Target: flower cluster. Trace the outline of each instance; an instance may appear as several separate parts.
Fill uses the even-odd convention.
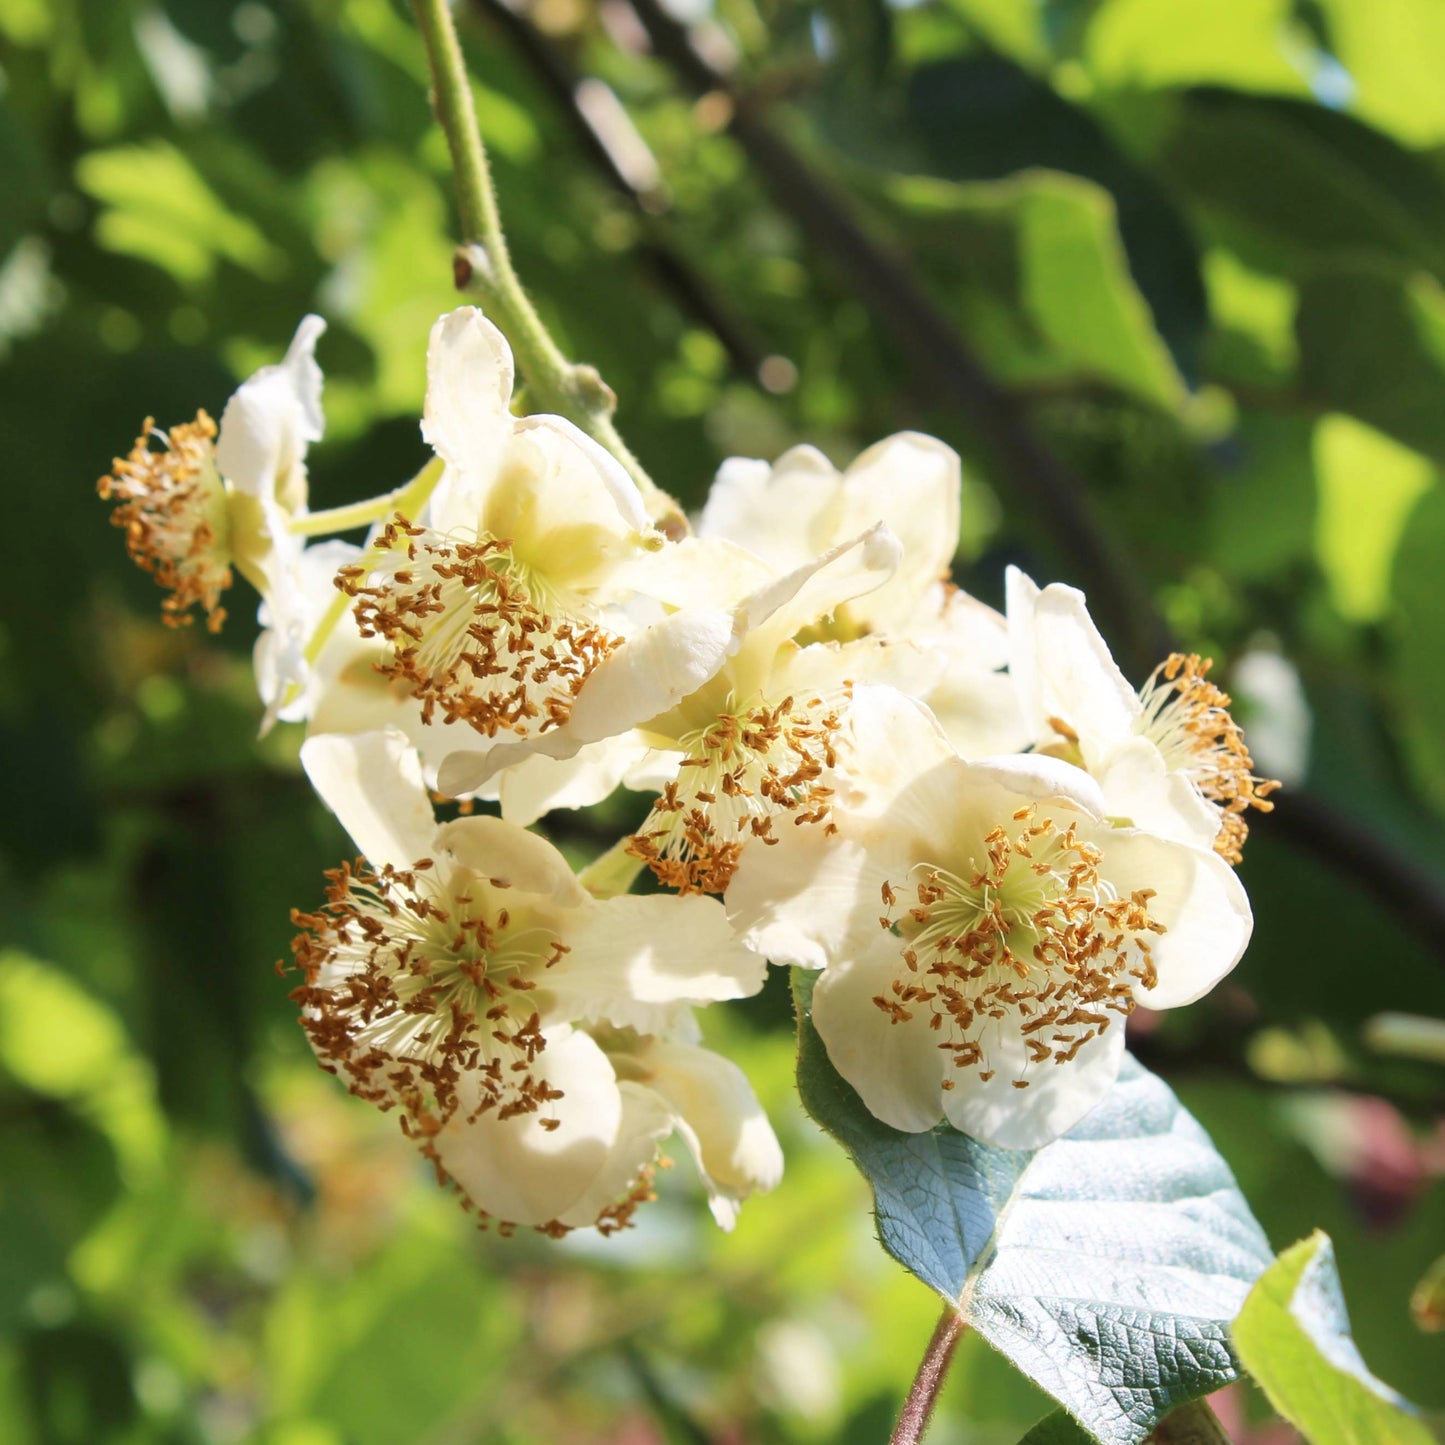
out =
[[[204,415],[153,450],[144,439],[101,485],[138,561],[169,589],[168,620],[200,604],[214,628],[233,565],[262,592],[256,679],[269,717],[305,722],[302,765],[361,855],[330,872],[322,904],[295,916],[296,1001],[316,1056],[360,1097],[398,1115],[407,1134],[482,1217],[557,1233],[582,1225],[618,1229],[648,1195],[662,1140],[676,1133],[695,1161],[720,1223],[781,1175],[779,1145],[741,1070],[701,1044],[694,1010],[760,989],[768,961],[819,970],[813,1020],[833,1063],[876,1117],[905,1132],[951,1125],[1004,1148],[1034,1148],[1070,1128],[1103,1096],[1119,1070],[1128,1015],[1192,1002],[1235,966],[1251,933],[1250,907],[1236,876],[1250,811],[1271,807],[1224,694],[1199,656],[1170,656],[1137,691],[1115,665],[1078,592],[1010,570],[1002,615],[947,580],[960,523],[960,462],[949,448],[917,433],[885,439],[841,473],[813,448],[723,466],[692,534],[676,540],[655,530],[628,475],[608,453],[560,417],[514,415],[512,357],[503,336],[474,308],[460,308],[432,328],[423,433],[436,459],[405,487],[328,516],[307,512],[303,452],[321,434],[315,317],[304,323],[285,362],[246,381],[224,412],[218,439]],[[653,798],[637,830],[581,875],[529,826],[551,811],[597,803],[622,786]],[[363,545],[309,538],[367,524]],[[649,871],[655,891],[629,891]]]

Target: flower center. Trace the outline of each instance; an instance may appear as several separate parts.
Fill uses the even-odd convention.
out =
[[[1099,874],[1100,850],[1077,837],[1073,823],[1061,830],[1031,805],[1014,813],[1015,832],[999,825],[983,838],[983,862],[970,858],[964,873],[926,862],[911,869],[912,885],[883,882],[881,926],[899,937],[903,972],[872,1002],[895,1023],[908,1022],[922,1008],[956,1069],[975,1069],[985,1082],[995,1076],[988,1052],[992,1031],[1005,1030],[1021,1034],[1031,1063],[1068,1063],[1116,1017],[1126,1017],[1134,1010],[1133,986],[1153,987],[1158,977],[1151,955],[1151,938],[1165,930],[1148,916],[1152,890],[1142,889],[1121,897]]]
[[[683,893],[722,893],[735,873],[745,843],[751,839],[775,845],[774,819],[789,814],[796,825],[824,823],[830,829],[832,790],[821,781],[825,769],[836,765],[834,738],[841,724],[839,710],[817,696],[798,708],[790,696],[773,708],[762,705],[723,714],[707,727],[680,740],[685,753],[677,780],[666,784],[641,831],[630,840],[628,852],[646,862],[661,882]]]
[[[219,632],[227,613],[219,605],[221,595],[231,584],[225,487],[214,465],[215,424],[203,409],[194,421],[161,433],[149,417],[129,456],[115,459],[112,472],[96,484],[100,497],[119,502],[110,517],[113,524],[125,529],[129,556],[171,594],[162,603],[164,621],[173,627],[190,623],[193,605],[204,611],[209,632]],[[160,451],[151,447],[153,437],[164,443]]]
[[[417,1133],[434,1134],[458,1109],[458,1084],[465,1072],[479,1080],[480,1102],[468,1119],[495,1109],[500,1119],[538,1112],[562,1096],[533,1066],[545,1047],[538,1012],[529,997],[543,976],[569,949],[525,907],[514,914],[495,896],[507,884],[460,871],[444,882],[431,859],[404,870],[345,865],[328,873],[327,902],[318,913],[292,913],[300,931],[291,948],[306,981],[291,995],[303,1008],[303,1025],[324,1066],[345,1076],[353,1093],[386,1109],[399,1102]],[[539,1121],[545,1129],[558,1127],[551,1117]]]
[[[376,666],[383,675],[405,683],[423,703],[423,721],[465,722],[490,738],[503,730],[529,735],[560,726],[567,720],[578,691],[596,665],[618,645],[619,639],[594,622],[580,599],[564,597],[514,557],[509,542],[489,537],[461,541],[411,524],[399,514],[377,540],[378,561],[340,569],[336,586],[356,600],[354,612],[362,637],[380,636],[392,646],[388,658]]]
[[[1138,729],[1157,746],[1168,767],[1185,773],[1204,795],[1221,808],[1221,822],[1214,849],[1232,864],[1238,865],[1249,828],[1243,816],[1251,807],[1267,813],[1274,807],[1268,796],[1280,787],[1279,782],[1258,777],[1241,729],[1229,712],[1231,697],[1207,679],[1213,661],[1194,655],[1171,654],[1153,673],[1139,693],[1143,710]]]

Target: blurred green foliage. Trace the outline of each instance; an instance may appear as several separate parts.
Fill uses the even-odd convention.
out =
[[[129,565],[91,485],[151,414],[165,425],[220,406],[241,375],[279,354],[303,311],[323,312],[328,439],[313,455],[318,507],[394,486],[417,466],[426,327],[453,300],[446,151],[428,113],[422,48],[397,0],[0,0],[0,452],[13,519],[0,628],[0,937],[0,1438],[18,1445],[190,1442],[326,1445],[883,1439],[931,1326],[934,1300],[871,1243],[864,1185],[795,1105],[786,989],[710,1019],[780,1122],[789,1176],[723,1238],[679,1167],[634,1231],[609,1243],[479,1235],[393,1130],[314,1068],[273,964],[345,843],[301,779],[287,729],[257,743],[245,600],[220,640],[160,628],[155,589]],[[1304,827],[1261,821],[1244,864],[1258,931],[1236,978],[1199,1007],[1140,1028],[1136,1045],[1214,1136],[1276,1246],[1328,1229],[1364,1358],[1422,1405],[1445,1405],[1441,1341],[1413,1323],[1408,1300],[1445,1239],[1440,1069],[1370,1054],[1360,1024],[1382,1008],[1445,1016],[1445,941],[1404,904],[1445,889],[1445,267],[1445,21],[1436,0],[722,0],[687,7],[702,48],[931,301],[1085,492],[1133,577],[1185,644],[1225,663],[1265,763],[1344,819],[1341,846],[1300,848]],[[650,54],[625,0],[536,0],[522,23],[461,0],[479,107],[519,268],[572,355],[596,363],[619,395],[621,429],[661,484],[695,505],[719,459],[813,440],[841,460],[888,431],[919,426],[957,445],[969,464],[960,582],[996,602],[1005,561],[1071,580],[1078,558],[959,409],[941,402],[846,263],[807,240],[796,209],[727,132],[728,104],[694,97]],[[969,1339],[945,1390],[939,1439],[1012,1445],[1048,1403]],[[563,101],[576,75],[598,77],[620,101],[601,137],[632,184],[619,186]],[[580,859],[607,843],[640,800],[623,797],[559,835]],[[1261,1402],[1225,1402],[1240,1439]]]

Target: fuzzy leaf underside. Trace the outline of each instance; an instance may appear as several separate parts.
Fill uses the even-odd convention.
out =
[[[800,1094],[809,1113],[847,1149],[873,1188],[880,1239],[888,1253],[961,1310],[967,1322],[1107,1445],[1136,1445],[1174,1408],[1239,1377],[1228,1328],[1254,1281],[1272,1261],[1271,1251],[1225,1163],[1203,1130],[1162,1082],[1127,1055],[1118,1081],[1100,1105],[1063,1138],[1035,1151],[1010,1151],[980,1143],[944,1123],[923,1134],[905,1134],[877,1120],[832,1066],[810,1017],[813,975],[795,969]]]

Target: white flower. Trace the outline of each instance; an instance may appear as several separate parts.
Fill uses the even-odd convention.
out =
[[[892,577],[874,590],[839,605],[818,636],[839,641],[881,634],[896,644],[873,675],[928,703],[960,753],[977,756],[1020,749],[1028,742],[1011,685],[1004,672],[1008,657],[1004,618],[948,583],[960,527],[962,475],[958,455],[940,440],[905,431],[869,447],[842,474],[812,446],[796,446],[773,463],[732,458],[720,468],[699,523],[699,536],[730,539],[781,571],[792,570],[881,520],[901,542],[900,561]]]
[[[289,517],[306,511],[305,450],[322,435],[321,374],[313,350],[326,325],[320,317],[308,314],[300,324],[282,363],[260,369],[239,387],[227,403],[219,431],[204,410],[191,422],[160,433],[149,418],[128,458],[115,460],[113,472],[97,484],[101,497],[119,501],[111,521],[125,528],[130,556],[171,593],[163,603],[163,617],[172,626],[189,622],[193,606],[202,608],[210,631],[218,631],[226,615],[219,602],[237,566],[264,594],[290,570],[300,546],[286,531]],[[153,437],[163,442],[160,451],[150,447]]]
[[[648,522],[636,488],[616,461],[575,427],[555,416],[516,418],[509,413],[514,366],[506,340],[476,308],[465,307],[439,318],[430,335],[424,435],[447,466],[422,519],[399,518],[382,531],[367,558],[343,572],[337,582],[356,599],[355,614],[363,635],[381,637],[390,648],[383,670],[415,692],[427,721],[466,722],[486,739],[546,731],[564,723],[576,692],[600,661],[618,646],[623,618],[607,609],[628,596],[631,563],[663,543]]]
[[[561,759],[576,757],[586,745],[632,733],[667,760],[671,781],[633,844],[661,880],[686,892],[723,890],[746,843],[771,840],[775,819],[789,815],[795,823],[826,823],[828,802],[820,780],[832,760],[832,741],[852,685],[882,644],[796,643],[797,633],[890,577],[898,561],[899,543],[880,523],[780,578],[767,581],[731,607],[722,602],[738,579],[757,570],[725,545],[701,543],[679,548],[693,569],[692,588],[705,597],[715,587],[719,601],[682,608],[620,644],[580,688],[565,724],[523,743],[499,746],[487,753],[457,753],[446,759],[438,776],[443,792],[468,793],[501,769],[538,753]],[[712,566],[728,575],[726,584],[707,580]]]
[[[1108,815],[1169,838],[1212,849],[1236,865],[1248,830],[1244,815],[1249,808],[1270,811],[1269,795],[1279,784],[1256,776],[1241,730],[1229,712],[1230,697],[1208,680],[1210,662],[1195,655],[1171,654],[1137,693],[1129,686],[1088,613],[1083,593],[1058,583],[1041,589],[1018,569],[1009,568],[1007,588],[1011,675],[1034,740],[1044,749],[1077,763],[1098,780]]]
[[[1104,1095],[1117,1073],[1124,1044],[1124,1021],[1138,1004],[1168,1009],[1197,999],[1235,965],[1252,929],[1248,901],[1232,870],[1216,854],[1108,823],[1098,787],[1083,771],[1055,759],[1029,756],[966,763],[953,752],[928,712],[890,688],[860,688],[842,739],[831,830],[787,830],[774,851],[745,855],[727,893],[729,915],[745,940],[775,961],[824,970],[814,993],[813,1019],[833,1064],[878,1118],[902,1131],[923,1132],[944,1116],[963,1132],[1007,1148],[1037,1147],[1067,1130]]]
[[[590,1224],[617,1228],[646,1191],[657,1140],[679,1127],[690,1144],[706,1139],[722,1163],[707,1167],[721,1199],[745,1192],[747,1163],[767,1162],[755,1141],[765,1125],[744,1082],[734,1078],[713,1103],[727,1118],[699,1114],[685,1079],[719,1068],[685,1054],[678,1063],[657,1040],[633,1049],[655,1063],[619,1070],[587,1028],[648,1035],[686,1028],[688,1006],[743,996],[760,988],[765,964],[733,940],[720,905],[712,900],[624,896],[601,902],[585,892],[560,854],[540,837],[490,816],[465,817],[437,827],[416,756],[401,733],[385,732],[348,737],[314,736],[303,746],[303,762],[318,791],[341,819],[367,861],[334,870],[323,908],[296,916],[303,1024],[319,1058],[362,1098],[402,1112],[405,1127],[478,1210],[495,1219],[556,1230]],[[750,1138],[738,1174],[728,1172],[727,1129]],[[765,1168],[751,1179],[758,1188],[769,1178]]]

